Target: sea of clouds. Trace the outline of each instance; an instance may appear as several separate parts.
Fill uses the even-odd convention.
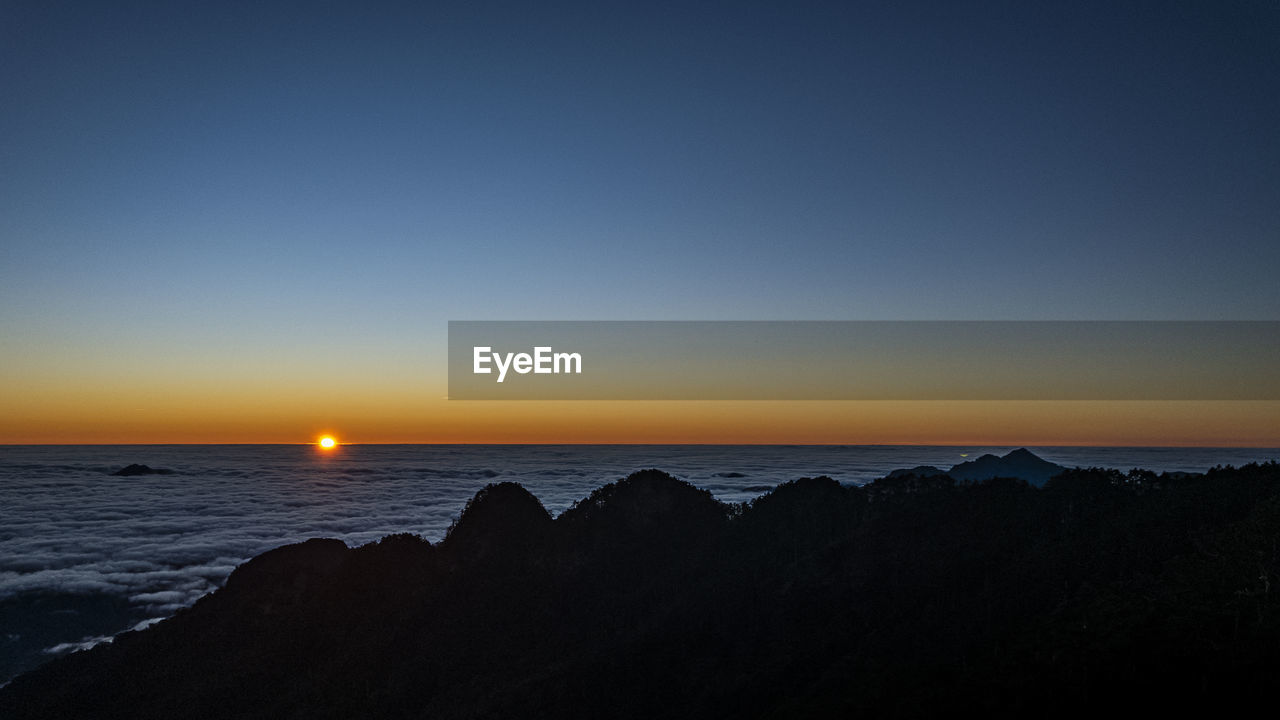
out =
[[[103,594],[126,599],[135,613],[130,622],[143,625],[167,616],[220,586],[238,564],[269,549],[313,537],[332,537],[356,547],[395,532],[414,532],[434,541],[440,539],[474,493],[488,483],[509,480],[523,483],[556,515],[598,487],[644,467],[658,467],[707,489],[726,502],[746,501],[789,479],[825,474],[847,483],[863,483],[898,467],[931,464],[948,467],[961,459],[958,448],[567,446],[347,446],[327,455],[307,446],[13,446],[0,448],[0,601],[44,593]],[[1044,457],[1068,465],[1150,466],[1159,469],[1204,469],[1216,463],[1266,459],[1257,451],[1231,450],[1191,457],[1181,448],[1177,457],[1157,449],[1064,449],[1041,451]],[[86,636],[59,638],[47,648],[54,653],[80,648],[110,637],[119,627]],[[173,474],[118,477],[111,472],[133,462],[171,470]],[[965,453],[1004,452],[1008,448],[972,448]]]
[[[109,475],[112,466],[87,465],[28,466],[3,478],[6,510],[0,525],[0,597],[35,591],[112,594],[121,596],[153,616],[166,616],[219,586],[238,564],[271,548],[312,537],[335,537],[355,547],[394,532],[413,532],[437,540],[473,493],[498,475],[493,472],[457,472],[447,480],[431,469],[375,468],[341,465],[283,467],[175,468],[175,474],[117,477]],[[182,463],[146,459],[147,463],[167,467]]]

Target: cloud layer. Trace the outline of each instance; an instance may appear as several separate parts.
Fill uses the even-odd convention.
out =
[[[658,467],[712,491],[720,500],[746,501],[780,482],[824,473],[849,484],[867,481],[898,467],[926,464],[952,465],[962,452],[1003,452],[1004,448],[557,446],[347,446],[326,457],[305,446],[0,447],[0,505],[0,599],[26,593],[101,593],[128,599],[142,617],[165,617],[219,586],[239,563],[274,547],[312,537],[333,537],[355,546],[395,532],[412,532],[437,541],[473,494],[487,483],[510,479],[524,484],[556,515],[601,485],[645,467]],[[1247,450],[1209,452],[1180,449],[1167,457],[1159,450],[1063,449],[1041,454],[1062,464],[1202,468],[1217,463],[1264,459],[1266,454]],[[109,473],[133,461],[175,470],[172,474],[114,478]],[[87,639],[65,638],[68,648]]]

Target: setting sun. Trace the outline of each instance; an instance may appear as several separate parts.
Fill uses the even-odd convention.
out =
[[[319,439],[318,444],[322,449],[332,449],[337,446],[337,441],[332,436],[325,436]]]

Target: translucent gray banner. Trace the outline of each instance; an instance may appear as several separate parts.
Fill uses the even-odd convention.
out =
[[[473,400],[1280,400],[1280,322],[1268,321],[1013,321],[451,321],[448,326],[449,399]]]

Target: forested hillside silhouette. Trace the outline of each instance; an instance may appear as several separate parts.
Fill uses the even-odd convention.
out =
[[[491,484],[474,497],[439,544],[402,534],[351,550],[337,540],[314,540],[265,553],[238,568],[223,588],[152,628],[50,663],[0,689],[0,716],[16,718],[150,718],[775,717],[922,716],[967,709],[993,715],[1064,715],[1131,709],[1229,712],[1257,699],[1269,703],[1280,668],[1280,617],[1272,581],[1280,576],[1280,466],[1270,463],[1189,476],[1093,469],[1066,471],[1039,489],[1009,478],[961,484],[946,476],[899,475],[854,488],[820,477],[787,483],[747,505],[730,505],[657,470],[642,471],[598,490],[555,519],[517,483]]]

